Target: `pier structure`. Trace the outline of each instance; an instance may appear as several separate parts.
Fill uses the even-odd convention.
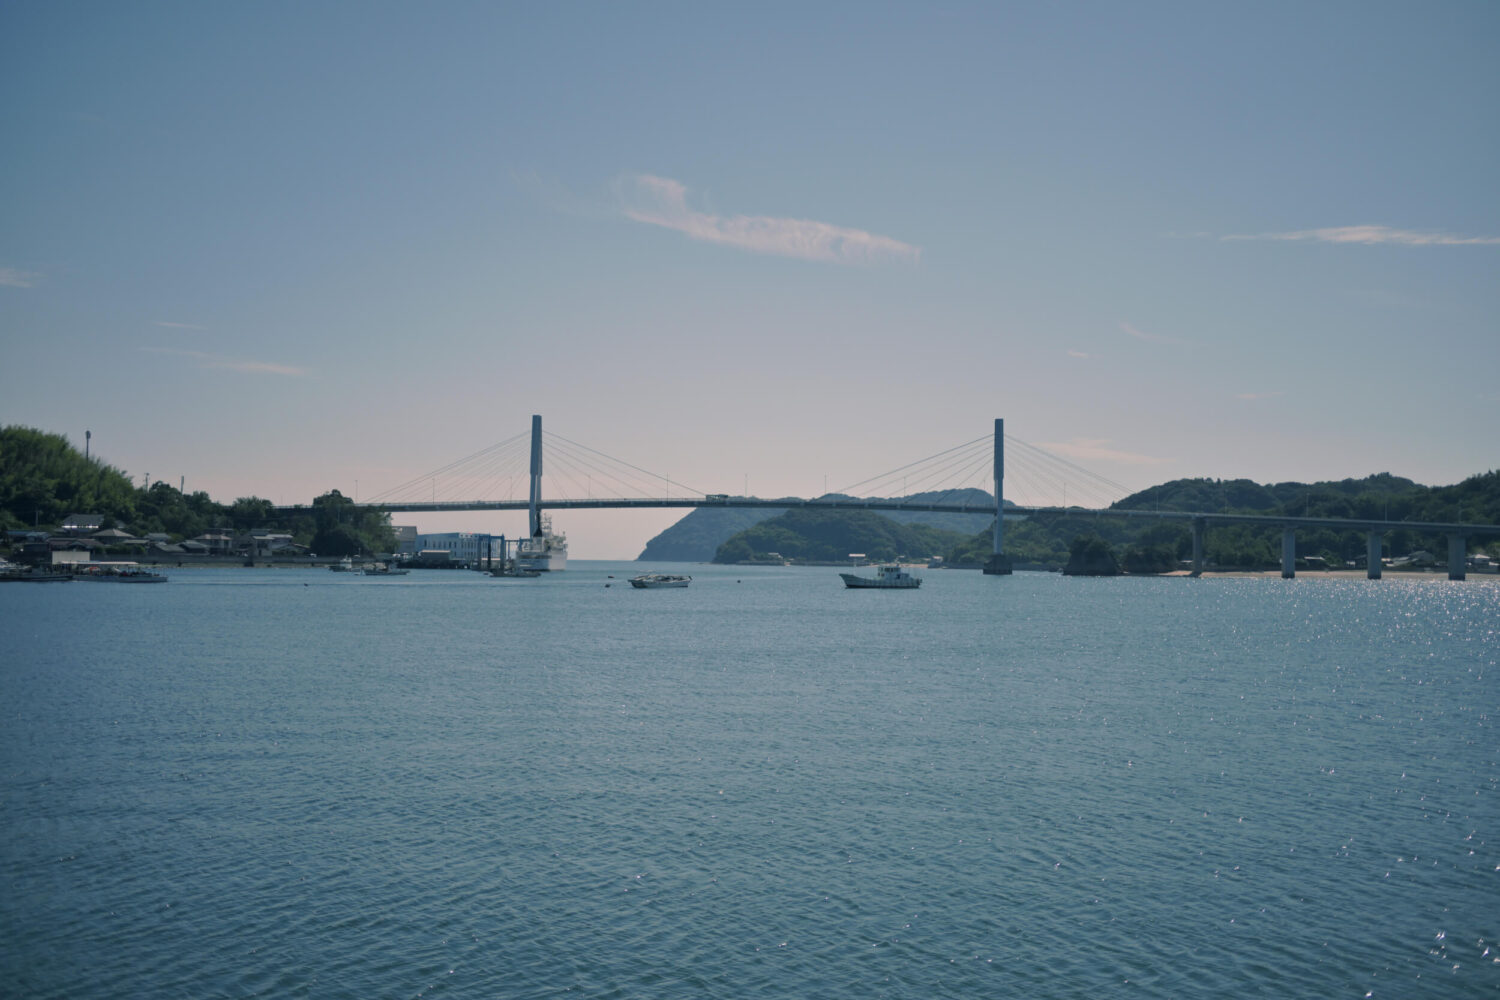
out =
[[[1467,561],[1467,530],[1454,530],[1458,525],[1432,526],[1444,528],[1448,544],[1447,563],[1449,580],[1462,581],[1466,579]],[[1381,579],[1383,566],[1383,529],[1371,527],[1367,529],[1367,578],[1372,580]],[[1282,579],[1295,578],[1295,526],[1283,524],[1281,571]],[[1199,550],[1199,532],[1195,521],[1194,538],[1194,576],[1200,571]],[[1393,529],[1419,527],[1403,521],[1389,525]],[[1326,526],[1326,522],[1319,522],[1318,526]]]

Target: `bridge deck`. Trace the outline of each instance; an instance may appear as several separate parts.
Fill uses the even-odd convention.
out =
[[[1270,527],[1320,527],[1346,531],[1408,531],[1469,535],[1500,534],[1500,525],[1457,522],[1422,522],[1239,514],[1215,512],[1153,511],[1067,507],[1009,506],[1004,509],[1008,520],[1044,514],[1073,516],[1143,518],[1222,524],[1241,523]],[[882,500],[715,497],[709,498],[667,498],[627,499],[563,499],[538,501],[538,508],[550,510],[696,508],[765,508],[784,509],[803,507],[850,510],[876,510],[994,515],[994,507],[985,505]],[[359,508],[398,513],[529,510],[529,500],[470,501],[357,504]],[[286,514],[311,511],[311,505],[275,506],[276,513]]]

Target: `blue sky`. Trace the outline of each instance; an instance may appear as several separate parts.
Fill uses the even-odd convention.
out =
[[[1010,433],[1136,489],[1184,475],[1303,481],[1389,471],[1436,485],[1500,466],[1500,60],[1497,4],[588,4],[68,3],[0,7],[0,186],[0,330],[7,364],[0,420],[64,433],[122,469],[212,493],[299,502],[332,488],[369,495],[525,430],[535,412],[552,432],[708,491],[806,495],[857,481],[987,433],[1000,416]],[[568,514],[575,557],[632,557],[675,513]],[[513,517],[417,519],[422,529],[518,530]]]

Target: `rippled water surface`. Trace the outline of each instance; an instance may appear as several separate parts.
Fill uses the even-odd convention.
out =
[[[444,571],[383,580],[308,570],[179,570],[167,586],[0,586],[0,784],[0,995],[23,997],[1098,997],[1455,997],[1500,995],[1500,587],[1490,582],[1003,578],[931,570],[920,592],[844,591],[833,569],[680,568],[696,577],[689,590],[632,591],[630,564],[582,563],[551,579],[509,582]]]

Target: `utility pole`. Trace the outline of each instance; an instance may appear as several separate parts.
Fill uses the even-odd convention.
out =
[[[85,451],[86,461],[88,461],[90,457],[90,452],[91,430],[86,429],[85,435],[86,443],[86,449]]]

